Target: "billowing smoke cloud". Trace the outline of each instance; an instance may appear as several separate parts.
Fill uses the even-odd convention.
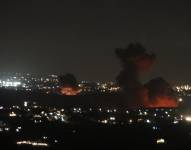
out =
[[[152,53],[148,53],[144,47],[140,44],[136,43],[135,44],[131,43],[127,48],[123,49],[116,49],[116,54],[117,56],[120,60],[122,65],[122,69],[116,80],[123,90],[126,95],[127,105],[133,108],[140,107],[167,107],[171,106],[174,107],[176,102],[172,94],[170,89],[170,85],[164,80],[160,78],[153,80],[152,80],[148,83],[144,85],[140,82],[139,78],[142,74],[150,69],[154,63],[156,58],[154,54]]]
[[[59,81],[62,86],[67,86],[76,87],[77,85],[77,80],[75,76],[73,74],[67,73],[67,74],[59,76]]]
[[[169,83],[162,78],[160,77],[153,79],[149,81],[149,82],[145,84],[145,86],[148,90],[148,101],[146,101],[145,105],[149,107],[177,107],[178,104],[176,100],[175,94]]]

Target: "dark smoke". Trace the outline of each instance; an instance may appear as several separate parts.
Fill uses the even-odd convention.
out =
[[[73,96],[78,94],[82,91],[81,90],[78,86],[78,84],[77,80],[73,74],[68,73],[68,74],[63,75],[59,76],[59,81],[61,85],[61,87],[59,91],[59,93],[63,94],[64,95]]]
[[[117,56],[120,60],[122,65],[122,69],[120,73],[117,77],[117,79],[116,79],[118,83],[122,88],[126,94],[126,98],[128,103],[127,105],[131,107],[144,106],[144,103],[147,99],[147,89],[142,84],[139,80],[139,76],[145,71],[146,71],[151,67],[155,60],[155,55],[151,53],[152,54],[147,53],[145,48],[140,44],[136,43],[135,44],[131,43],[127,48],[123,49],[116,49],[116,54]]]
[[[149,99],[152,100],[159,96],[164,96],[168,95],[172,97],[175,97],[174,91],[173,90],[169,83],[162,78],[160,77],[153,79],[149,81],[149,82],[145,84],[145,87],[148,89]]]
[[[175,94],[170,84],[162,78],[160,77],[153,79],[149,81],[149,82],[145,84],[145,86],[148,90],[148,101],[146,105],[146,106],[153,107],[168,107],[166,106],[173,107],[177,107],[177,103]]]
[[[77,87],[77,80],[75,76],[73,74],[67,73],[67,74],[59,76],[59,81],[62,86],[66,86]]]
[[[165,97],[163,96],[170,93],[166,92],[169,86],[167,82],[161,79],[159,81],[159,79],[152,81],[145,85],[142,84],[139,79],[142,74],[150,69],[154,63],[156,58],[155,54],[151,53],[148,53],[144,47],[141,44],[137,43],[131,43],[127,48],[123,49],[116,49],[116,54],[119,59],[120,60],[122,65],[122,69],[116,79],[118,84],[122,87],[123,91],[126,95],[126,101],[128,106],[133,108],[142,107],[150,107],[150,100],[155,101],[160,96]],[[154,83],[155,89],[151,90],[153,85]],[[153,104],[152,106],[154,106],[154,101]]]

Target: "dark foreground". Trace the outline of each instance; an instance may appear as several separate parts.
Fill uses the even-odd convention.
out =
[[[60,127],[56,126],[48,127],[44,127],[44,131],[41,126],[35,129],[32,127],[30,132],[27,133],[28,139],[38,137],[44,133],[50,138],[56,137],[57,139],[56,143],[50,141],[51,144],[47,147],[26,145],[16,145],[16,137],[10,134],[1,134],[0,141],[1,149],[21,149],[25,150],[30,149],[53,149],[57,150],[62,149],[106,149],[131,149],[129,148],[138,149],[182,149],[191,146],[191,139],[190,132],[191,134],[191,129],[189,125],[180,124],[177,126],[172,127],[171,125],[163,123],[164,128],[161,130],[156,132],[151,129],[147,126],[142,124],[130,126],[106,125],[93,125],[71,126]],[[157,139],[162,139],[160,138],[165,138],[165,143],[156,143]]]
[[[150,110],[146,109],[135,110],[131,112],[126,110],[119,111],[117,107],[110,106],[106,107],[108,103],[112,98],[116,100],[121,98],[117,96],[94,96],[66,97],[35,94],[24,94],[1,92],[0,93],[1,102],[8,103],[6,106],[1,108],[0,113],[0,149],[5,150],[9,149],[20,150],[34,149],[35,150],[47,149],[58,150],[64,149],[68,150],[83,149],[94,149],[99,150],[108,149],[154,149],[183,149],[191,147],[191,118],[185,119],[178,109],[154,109]],[[27,100],[36,100],[38,104],[29,103],[28,106],[24,106],[23,102]],[[86,107],[82,107],[84,102],[85,101],[91,102]],[[94,103],[105,100],[105,104]],[[38,145],[39,142],[43,145]]]

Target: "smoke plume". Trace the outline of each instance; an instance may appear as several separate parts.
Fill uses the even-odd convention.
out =
[[[159,77],[154,79],[153,79],[149,81],[149,82],[145,84],[145,86],[148,90],[148,101],[146,102],[146,106],[151,107],[177,107],[178,103],[177,104],[176,98],[174,92],[169,83],[164,80],[163,78]]]
[[[137,43],[131,43],[127,48],[123,49],[116,49],[116,54],[120,61],[121,61],[122,69],[116,79],[118,84],[120,85],[124,92],[126,96],[126,99],[127,105],[133,108],[142,107],[168,107],[171,105],[171,101],[175,102],[175,100],[170,92],[170,85],[164,80],[160,78],[153,80],[148,83],[144,85],[140,82],[140,77],[143,73],[148,71],[151,68],[154,63],[156,58],[155,54],[152,53],[148,53],[144,47],[141,44]],[[161,100],[165,102],[161,103]]]

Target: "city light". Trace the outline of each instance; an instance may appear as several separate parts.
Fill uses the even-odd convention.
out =
[[[3,87],[16,87],[21,85],[21,82],[15,81],[4,81],[0,80],[0,86]]]
[[[114,117],[110,117],[110,120],[114,121],[116,118]]]
[[[10,115],[8,116],[12,117],[16,117],[18,115],[14,112],[12,112],[8,114]]]
[[[183,99],[181,98],[178,99],[179,102],[183,102]]]
[[[28,102],[26,100],[24,103],[24,107],[27,107],[28,106]]]
[[[36,146],[39,147],[37,146],[42,147],[46,147],[50,146],[46,143],[39,142],[33,141],[19,141],[18,140],[17,145],[27,145]]]
[[[146,119],[146,123],[150,123],[152,122],[148,119]]]
[[[191,122],[191,116],[186,116],[185,119],[187,122]]]
[[[106,120],[102,120],[101,123],[106,124],[109,122]]]
[[[162,138],[158,139],[156,141],[157,144],[164,144],[165,142],[166,141]]]

